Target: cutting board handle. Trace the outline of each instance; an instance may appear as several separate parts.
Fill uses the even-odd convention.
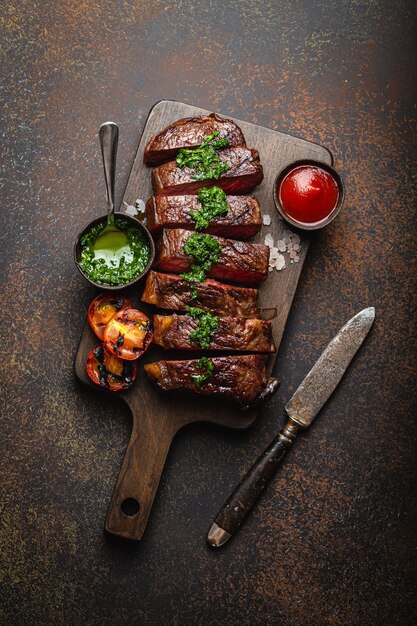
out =
[[[106,532],[131,540],[139,541],[143,536],[169,449],[176,430],[172,422],[162,420],[157,414],[149,416],[147,411],[139,416],[133,415],[133,423],[130,439],[109,508],[106,521]]]

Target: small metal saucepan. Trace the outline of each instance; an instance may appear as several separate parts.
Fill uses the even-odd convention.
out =
[[[150,269],[153,263],[155,255],[155,247],[153,239],[147,228],[137,219],[125,213],[118,212],[114,214],[116,218],[120,218],[131,223],[134,227],[139,229],[145,236],[149,244],[150,254],[148,263],[142,272],[139,274],[130,282],[118,285],[109,285],[96,282],[83,272],[79,266],[79,262],[81,254],[81,239],[92,227],[101,222],[107,222],[107,216],[102,216],[89,223],[78,235],[74,247],[74,258],[77,268],[84,278],[91,284],[105,291],[115,291],[129,287],[140,282]]]
[[[92,221],[84,227],[77,237],[74,247],[74,260],[77,268],[85,279],[91,284],[103,290],[116,291],[133,285],[137,283],[147,274],[153,263],[155,255],[155,247],[153,239],[147,228],[138,220],[134,217],[122,212],[114,213],[114,202],[115,180],[116,160],[118,136],[118,128],[116,124],[112,122],[107,122],[100,127],[100,140],[103,162],[108,209],[108,214],[100,217]],[[123,219],[142,232],[149,245],[150,254],[148,263],[141,273],[128,283],[124,283],[117,285],[109,285],[100,283],[93,280],[80,268],[79,264],[81,256],[81,241],[84,235],[93,227],[99,223],[114,224],[114,217]]]

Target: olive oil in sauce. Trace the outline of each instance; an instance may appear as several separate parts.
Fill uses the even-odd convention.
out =
[[[93,246],[94,254],[94,259],[103,259],[107,267],[119,267],[122,258],[124,258],[126,263],[130,263],[133,259],[133,251],[129,244],[127,237],[121,230],[108,230],[98,237]]]

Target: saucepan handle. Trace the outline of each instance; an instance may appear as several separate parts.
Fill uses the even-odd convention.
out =
[[[167,423],[164,429],[160,420],[145,415],[133,416],[132,432],[109,508],[106,521],[106,531],[111,534],[135,541],[139,541],[143,536],[157,490],[170,445],[175,433]]]

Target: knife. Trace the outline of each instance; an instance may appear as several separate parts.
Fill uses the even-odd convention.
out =
[[[289,418],[285,425],[276,437],[252,466],[234,491],[218,512],[208,533],[207,540],[212,547],[220,547],[229,540],[252,509],[261,493],[273,477],[281,460],[292,446],[299,431],[308,428],[320,410],[336,388],[347,368],[369,332],[375,317],[375,307],[369,307],[359,312],[346,323],[328,345],[320,357],[284,408]]]

